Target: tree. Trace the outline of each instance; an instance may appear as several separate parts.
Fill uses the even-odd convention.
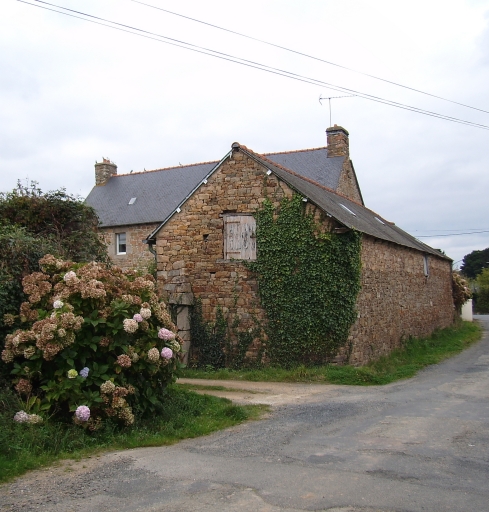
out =
[[[476,311],[480,314],[485,314],[489,313],[489,268],[482,271],[477,277],[476,282],[477,293],[476,294]]]
[[[0,193],[0,223],[11,224],[25,228],[26,232],[36,237],[41,237],[48,240],[54,246],[56,254],[76,262],[99,261],[108,262],[108,257],[106,247],[99,235],[97,229],[99,223],[98,218],[94,210],[83,202],[81,198],[67,194],[65,189],[43,193],[35,181],[28,185],[24,185],[19,181],[16,189],[8,193]]]
[[[482,250],[475,250],[468,254],[464,256],[462,265],[461,266],[461,272],[464,276],[468,278],[475,279],[477,275],[481,273],[484,268],[489,268],[489,248]]]

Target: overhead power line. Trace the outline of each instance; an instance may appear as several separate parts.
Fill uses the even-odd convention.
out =
[[[469,235],[483,233],[489,233],[489,230],[484,230],[482,231],[476,231],[460,233],[440,234],[427,235],[421,236],[416,234],[416,238],[434,238],[452,236]]]
[[[349,93],[368,100],[406,110],[441,119],[486,130],[489,130],[489,126],[445,115],[411,106],[330,83],[284,70],[232,55],[189,43],[128,25],[60,6],[41,0],[33,0],[37,3],[31,3],[25,0],[16,0],[22,3],[86,21],[160,42],[242,65],[302,82],[316,85],[325,86],[333,90]]]
[[[489,113],[489,111],[452,100],[412,87],[405,85],[367,73],[336,63],[299,51],[255,37],[236,31],[229,29],[185,15],[143,2],[139,0],[129,0],[135,3],[158,10],[198,23],[223,31],[245,38],[292,53],[333,66],[353,72],[380,81],[415,92],[445,101],[485,113]]]

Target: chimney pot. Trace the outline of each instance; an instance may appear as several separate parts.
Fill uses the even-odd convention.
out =
[[[111,176],[117,175],[117,165],[110,160],[103,157],[101,162],[95,164],[95,177],[96,185],[105,185]]]
[[[326,129],[327,139],[327,148],[328,158],[341,156],[345,157],[349,157],[349,132],[344,128],[335,124],[334,126]]]

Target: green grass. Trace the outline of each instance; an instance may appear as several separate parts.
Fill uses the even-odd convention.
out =
[[[267,409],[263,406],[238,406],[225,399],[205,395],[201,395],[173,386],[169,391],[165,409],[163,414],[150,420],[138,422],[136,427],[122,429],[108,426],[104,429],[95,433],[89,433],[77,426],[47,421],[41,425],[18,424],[13,421],[13,415],[22,408],[15,395],[6,390],[0,391],[0,482],[7,481],[28,471],[54,462],[61,459],[72,458],[76,459],[104,451],[139,447],[168,445],[183,439],[206,435],[217,430],[223,429],[250,419],[256,419]]]
[[[257,381],[292,382],[305,382],[328,383],[350,385],[380,385],[411,377],[424,367],[437,363],[460,352],[481,338],[482,329],[477,323],[459,322],[456,326],[438,331],[428,338],[408,339],[402,348],[394,351],[389,355],[362,367],[328,365],[319,367],[308,367],[302,366],[288,370],[277,368],[267,368],[244,370],[235,370],[223,369],[212,371],[185,369],[182,376],[188,378],[242,380]]]

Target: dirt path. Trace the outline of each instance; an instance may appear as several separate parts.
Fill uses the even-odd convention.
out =
[[[320,400],[326,396],[331,397],[340,396],[343,386],[316,384],[238,381],[228,380],[194,379],[179,379],[178,383],[210,387],[214,386],[227,388],[227,390],[215,390],[207,389],[203,390],[195,389],[196,392],[231,399],[234,403],[245,404],[264,404],[272,406],[281,406],[293,404],[308,403]]]

